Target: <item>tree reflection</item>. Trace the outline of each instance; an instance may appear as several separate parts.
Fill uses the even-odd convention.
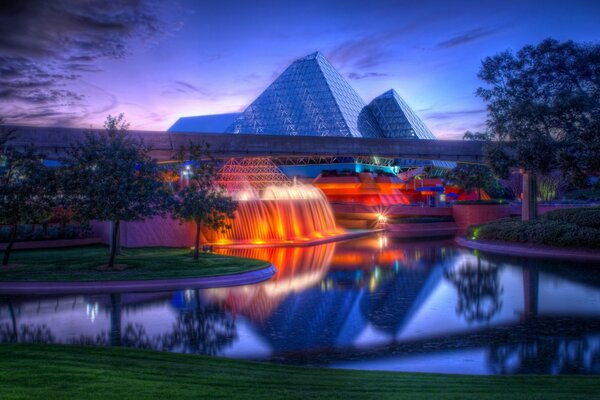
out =
[[[491,370],[496,374],[574,374],[589,373],[596,374],[600,373],[600,348],[593,337],[567,338],[534,338],[524,343],[492,345],[490,349],[490,357],[489,361]]]
[[[25,324],[21,325],[16,329],[8,323],[0,324],[0,343],[13,343],[17,342],[22,343],[49,344],[55,343],[56,340],[49,327],[44,324],[40,325],[30,324]]]
[[[195,294],[196,304],[194,310],[185,310],[180,313],[173,325],[172,333],[163,336],[163,344],[166,350],[186,353],[215,355],[219,353],[222,348],[230,344],[237,338],[237,334],[235,321],[225,310],[224,303],[201,304],[200,299],[200,293],[196,289]]]
[[[56,340],[49,327],[44,324],[39,325],[33,324],[22,324],[18,326],[14,307],[11,300],[7,299],[6,301],[9,311],[11,322],[9,323],[0,324],[0,343],[15,343],[20,342],[25,343],[48,344],[54,343]]]
[[[503,289],[499,283],[499,265],[487,262],[484,264],[479,256],[476,263],[468,262],[463,263],[459,268],[445,271],[445,277],[456,287],[458,295],[458,302],[456,308],[457,313],[463,315],[467,322],[486,322],[490,321],[492,317],[500,311],[502,306],[501,296]]]

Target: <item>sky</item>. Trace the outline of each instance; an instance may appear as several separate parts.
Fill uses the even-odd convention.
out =
[[[505,50],[516,51],[526,44],[535,44],[548,37],[579,42],[600,41],[600,1],[462,0],[281,1],[137,0],[11,0],[0,2],[0,117],[8,124],[100,128],[107,115],[124,114],[132,129],[165,130],[181,116],[240,112],[249,104],[295,59],[320,50],[367,102],[393,87],[424,121],[438,138],[460,138],[466,130],[483,130],[486,116],[485,105],[474,93],[483,83],[476,77],[482,60]]]

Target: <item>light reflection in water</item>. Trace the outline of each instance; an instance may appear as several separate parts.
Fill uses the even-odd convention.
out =
[[[0,341],[118,345],[167,351],[209,354],[323,366],[414,371],[482,373],[600,373],[600,281],[592,269],[560,264],[544,265],[490,257],[456,248],[449,242],[400,242],[375,236],[363,239],[311,247],[289,248],[227,249],[224,253],[269,260],[279,267],[273,280],[255,285],[204,290],[185,288],[178,292],[32,297],[0,296]]]

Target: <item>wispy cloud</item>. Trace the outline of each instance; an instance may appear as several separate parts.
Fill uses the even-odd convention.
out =
[[[81,112],[85,112],[85,96],[75,88],[83,74],[97,72],[101,70],[96,64],[100,59],[116,59],[124,57],[132,52],[132,41],[142,37],[146,40],[163,31],[163,26],[156,12],[154,0],[116,0],[108,2],[101,0],[63,0],[59,2],[40,0],[5,2],[0,3],[0,97],[3,101],[0,107],[0,113],[20,118],[19,108],[8,107],[9,102],[16,102],[31,107],[30,117],[52,116],[61,108],[68,106],[72,108],[78,106]],[[43,107],[40,112],[37,106]]]
[[[449,111],[431,112],[425,114],[425,118],[429,120],[444,120],[455,119],[467,116],[474,116],[483,114],[487,111],[484,109],[472,109],[468,110],[461,110]]]
[[[434,47],[436,49],[447,49],[457,47],[469,43],[476,41],[485,37],[491,36],[497,33],[503,29],[503,27],[497,28],[489,28],[479,27],[461,33],[450,38],[437,43]]]
[[[376,77],[384,77],[389,75],[385,73],[371,72],[367,72],[363,73],[357,72],[351,72],[347,74],[346,75],[347,78],[353,80],[357,80]]]

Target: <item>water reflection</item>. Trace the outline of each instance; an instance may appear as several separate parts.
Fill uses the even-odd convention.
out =
[[[506,374],[519,373],[600,373],[600,283],[584,277],[596,273],[588,266],[584,269],[572,265],[538,266],[512,259],[493,258],[456,248],[449,241],[401,242],[375,236],[370,238],[303,248],[273,248],[226,250],[230,254],[266,259],[278,266],[278,273],[269,281],[254,285],[203,290],[188,288],[174,292],[39,297],[7,296],[0,298],[0,342],[66,343],[122,346],[168,351],[276,361],[297,364],[355,368],[417,371]]]
[[[502,306],[501,296],[503,289],[500,284],[499,279],[499,265],[491,262],[482,261],[481,257],[477,257],[476,262],[466,261],[454,268],[449,268],[445,274],[445,278],[451,282],[456,288],[458,295],[458,302],[456,308],[457,313],[463,315],[467,322],[486,322],[499,312]]]

